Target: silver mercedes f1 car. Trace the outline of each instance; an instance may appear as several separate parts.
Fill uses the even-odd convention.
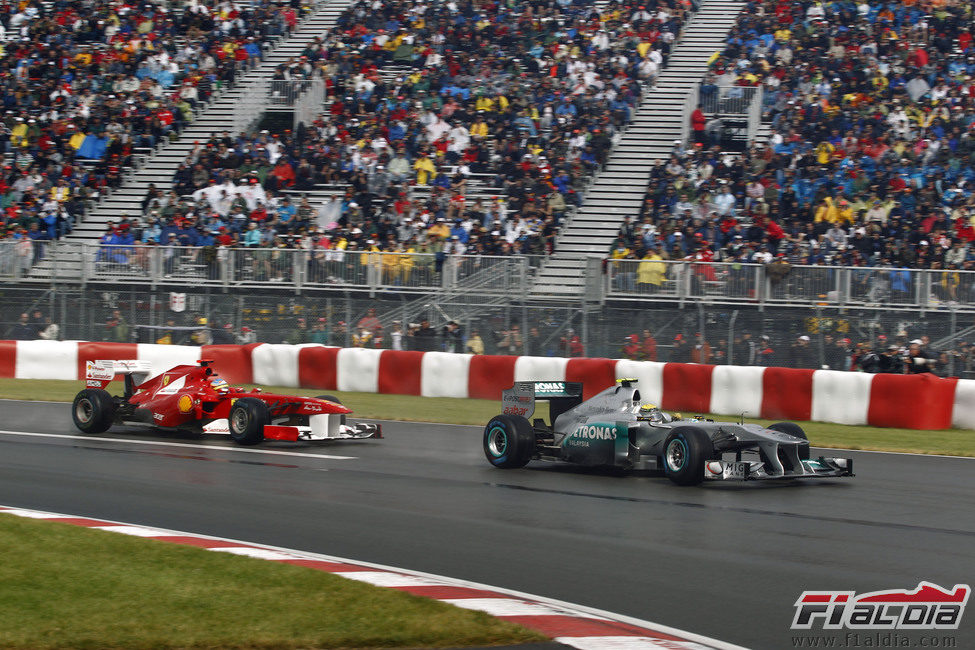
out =
[[[758,480],[853,477],[853,459],[824,457],[810,459],[810,446],[803,429],[791,422],[776,423],[768,427],[742,422],[718,422],[698,416],[688,419],[662,411],[654,405],[642,403],[635,379],[619,379],[615,385],[584,401],[581,383],[552,381],[518,382],[502,393],[503,413],[492,418],[484,429],[483,446],[486,457],[493,466],[504,469],[524,467],[530,460],[561,461],[591,466],[609,466],[631,469],[661,470],[677,485],[697,485],[706,480]],[[540,418],[533,419],[536,401],[548,401],[551,424]]]

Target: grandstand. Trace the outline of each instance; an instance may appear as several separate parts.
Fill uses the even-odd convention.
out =
[[[620,84],[615,79],[610,89],[599,78],[599,73],[585,71],[592,70],[595,63],[611,63],[600,53],[620,50],[618,44],[612,51],[604,30],[596,30],[597,25],[633,29],[626,21],[631,11],[644,14],[634,21],[637,28],[651,31],[654,35],[649,39],[650,53],[660,51],[666,56],[671,44],[660,35],[674,36],[681,30],[683,7],[662,8],[657,13],[637,12],[636,6],[612,4],[606,6],[605,20],[597,22],[597,15],[584,8],[572,7],[568,10],[552,8],[552,15],[545,19],[561,18],[572,33],[577,29],[575,22],[582,26],[582,38],[564,41],[563,50],[551,52],[564,67],[569,58],[577,59],[577,50],[590,61],[568,75],[576,85],[574,89],[554,83],[549,75],[535,73],[530,82],[521,81],[521,91],[516,91],[512,83],[503,84],[512,71],[508,70],[487,80],[491,89],[512,94],[512,101],[523,102],[517,93],[525,90],[546,92],[549,100],[558,100],[561,93],[555,88],[563,88],[567,101],[570,93],[586,100],[582,122],[573,116],[582,104],[577,101],[571,106],[573,114],[561,112],[561,105],[543,110],[541,115],[533,113],[533,119],[516,119],[516,134],[529,137],[530,143],[522,142],[508,153],[518,155],[519,160],[537,156],[537,167],[547,174],[550,166],[556,177],[558,161],[543,162],[547,147],[537,145],[539,136],[528,133],[541,127],[541,137],[553,138],[553,132],[568,131],[569,125],[591,130],[589,145],[597,150],[590,164],[583,155],[584,165],[575,164],[571,170],[565,162],[565,180],[559,182],[560,193],[570,200],[555,208],[554,222],[574,211],[592,170],[605,162],[605,150],[612,145],[612,133],[627,123],[628,103],[638,97],[639,83],[634,74],[621,65],[622,58],[614,64]],[[249,135],[262,111],[273,107],[275,98],[266,92],[268,76],[283,62],[287,62],[316,40],[328,36],[328,57],[346,59],[348,55],[336,48],[355,46],[360,38],[375,40],[384,30],[378,27],[376,33],[364,35],[342,28],[329,36],[327,29],[338,20],[344,20],[342,27],[347,27],[355,10],[339,11],[346,7],[340,3],[329,3],[307,18],[286,43],[274,49],[257,68],[236,81],[233,88],[219,95],[215,93],[210,103],[201,102],[190,124],[184,125],[180,132],[157,142],[151,150],[137,147],[131,161],[137,169],[122,167],[117,173],[119,182],[98,192],[99,201],[68,235],[67,241],[91,241],[103,233],[110,222],[119,220],[126,213],[131,217],[143,212],[143,198],[150,185],[164,189],[171,183],[165,172],[183,162],[195,159],[199,152],[194,143],[199,143],[223,126],[235,136]],[[464,190],[467,200],[497,201],[497,195],[505,193],[508,205],[513,205],[511,186],[498,175],[499,167],[496,160],[491,164],[478,165],[466,159],[462,161],[465,175]],[[529,242],[521,247],[523,252],[545,252],[546,245],[550,248],[557,222],[542,230],[540,222],[526,232]],[[394,83],[412,69],[393,53],[375,73],[379,83]],[[405,188],[412,199],[422,202],[440,198],[446,188],[417,183]],[[303,193],[315,202],[333,192],[347,189],[349,185],[319,184],[315,187],[304,188]],[[438,164],[440,175],[449,176],[458,169],[457,156],[452,161],[448,153],[446,165]],[[532,28],[530,11],[505,14],[505,19],[513,18]],[[496,150],[497,141],[491,141],[481,155],[496,158],[502,154]],[[32,270],[35,278],[49,276],[50,264],[41,264]],[[334,111],[336,103],[341,104],[342,98],[336,98],[330,87],[329,100],[323,108]],[[71,262],[63,254],[58,263],[63,269]],[[637,94],[628,91],[627,78]],[[628,47],[633,48],[636,41],[631,38]],[[484,97],[477,100],[490,103],[491,99]],[[536,111],[536,107],[525,104],[526,108]],[[530,72],[520,72],[523,80]],[[526,188],[531,201],[532,188]],[[503,206],[498,216],[505,217]],[[506,105],[509,100],[498,94]],[[326,76],[326,85],[333,79]],[[592,44],[587,42],[591,32]],[[428,61],[424,69],[431,69]],[[649,76],[640,72],[644,80]],[[595,95],[593,89],[602,89]],[[410,151],[411,160],[416,152]],[[619,96],[623,91],[631,94]],[[580,43],[585,49],[578,50]],[[648,54],[644,47],[641,53]],[[487,16],[493,20],[499,17]]]
[[[560,234],[554,256],[543,265],[533,289],[534,296],[577,296],[583,292],[585,265],[580,262],[589,255],[604,257],[614,240],[624,217],[636,218],[643,203],[643,195],[655,162],[665,160],[683,145],[684,126],[689,118],[688,103],[695,96],[698,81],[706,70],[709,56],[721,46],[743,4],[736,2],[705,1],[683,30],[680,39],[655,85],[647,88],[632,125],[627,129],[593,185],[588,189],[585,205]]]
[[[247,9],[201,2],[179,7],[100,3],[64,46],[45,51],[54,31],[76,19],[74,3],[27,4],[5,19],[7,162],[0,276],[29,283],[188,285],[229,291],[238,287],[408,296],[380,319],[475,322],[522,299],[584,311],[605,304],[704,305],[966,312],[975,306],[973,196],[973,56],[968,15],[961,7],[862,3],[854,13],[817,3],[704,1],[698,2],[499,5],[324,2],[304,8],[260,2]],[[50,66],[66,70],[49,105],[29,106],[16,91],[53,84]]]

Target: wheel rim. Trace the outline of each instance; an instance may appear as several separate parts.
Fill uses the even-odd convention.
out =
[[[240,434],[247,428],[248,422],[248,417],[246,413],[243,409],[236,409],[231,416],[231,429],[236,433]]]
[[[687,451],[686,446],[681,439],[674,439],[668,445],[666,453],[666,461],[669,469],[676,472],[682,470],[685,464],[687,457]]]
[[[507,447],[507,436],[505,430],[500,427],[495,427],[490,430],[488,438],[488,448],[491,454],[495,457],[501,457],[506,453]]]
[[[94,410],[92,403],[88,398],[84,398],[79,400],[76,406],[76,416],[79,421],[83,423],[87,423],[91,421]]]

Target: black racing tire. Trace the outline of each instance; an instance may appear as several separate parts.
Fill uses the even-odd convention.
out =
[[[674,429],[667,437],[664,444],[663,467],[666,476],[677,485],[686,486],[699,485],[704,479],[704,473],[705,463],[713,458],[715,454],[713,444],[707,434],[701,428],[690,426],[681,426]]]
[[[535,452],[535,440],[532,426],[526,418],[514,415],[501,414],[492,418],[484,429],[483,442],[483,447],[486,458],[493,466],[503,469],[514,469],[524,467],[531,459]]]
[[[341,401],[337,398],[331,395],[320,395],[315,398],[336,403],[344,406]],[[340,424],[345,425],[347,422],[346,418],[346,414],[341,414],[339,417]]]
[[[101,433],[107,431],[114,422],[116,407],[114,398],[106,391],[102,389],[84,389],[77,394],[73,402],[72,411],[72,418],[75,425],[79,430],[85,433]]]
[[[800,460],[810,460],[810,447],[807,436],[802,428],[794,422],[777,422],[766,428],[777,431],[799,438],[807,442],[799,446],[798,453]]]
[[[243,445],[256,445],[264,440],[264,426],[270,423],[270,418],[267,406],[263,401],[255,398],[239,398],[233,404],[228,415],[228,421],[230,436],[237,443]]]

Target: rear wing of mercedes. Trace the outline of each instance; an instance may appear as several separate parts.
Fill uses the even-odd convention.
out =
[[[125,383],[126,396],[131,395],[134,387],[144,382],[152,371],[152,366],[149,361],[127,360],[98,360],[86,362],[86,386],[92,388],[99,388],[103,389],[118,375],[123,375]]]
[[[511,415],[517,415],[530,420],[534,414],[536,401],[549,401],[550,420],[554,423],[557,416],[582,402],[583,386],[582,382],[548,381],[524,381],[515,383],[510,389],[502,391],[503,413]]]

